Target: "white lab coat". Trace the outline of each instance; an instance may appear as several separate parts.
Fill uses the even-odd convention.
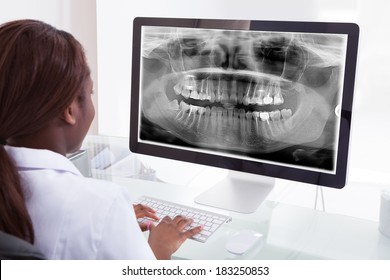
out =
[[[52,151],[5,146],[6,150],[14,161],[18,169],[26,195],[26,205],[32,220],[35,233],[35,245],[50,259],[156,259],[139,227],[135,217],[134,209],[124,187],[115,184],[111,182],[83,177],[69,159]]]

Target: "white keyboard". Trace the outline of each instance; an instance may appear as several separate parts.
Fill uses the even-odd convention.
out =
[[[150,207],[157,212],[156,215],[160,218],[167,216],[171,217],[173,219],[175,216],[180,215],[193,220],[193,222],[186,230],[202,225],[204,226],[203,230],[198,234],[192,237],[191,239],[201,242],[206,242],[209,237],[223,224],[231,221],[233,219],[229,216],[223,215],[207,211],[178,204],[146,196],[143,196],[136,201],[136,202]],[[138,222],[150,221],[147,217],[138,219]]]

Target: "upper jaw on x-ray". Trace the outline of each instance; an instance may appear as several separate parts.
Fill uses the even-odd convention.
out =
[[[340,82],[342,74],[341,67],[344,55],[344,39],[338,36],[264,32],[203,30],[198,32],[192,29],[156,28],[144,28],[142,55],[142,113],[146,119],[190,145],[223,150],[257,154],[274,152],[295,145],[303,144],[309,147],[318,148],[334,144],[336,131],[335,107],[341,102]]]

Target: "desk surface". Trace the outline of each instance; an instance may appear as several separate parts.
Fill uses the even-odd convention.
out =
[[[191,185],[184,186],[120,177],[113,177],[112,181],[127,187],[134,200],[143,195],[152,196],[178,203],[213,211],[232,216],[232,222],[225,224],[205,243],[189,240],[175,253],[174,258],[183,259],[312,259],[390,259],[390,239],[382,235],[379,231],[377,222],[336,214],[332,214],[308,208],[269,201],[264,202],[254,214],[247,214],[230,213],[226,211],[195,204],[193,199],[200,190]],[[229,237],[240,229],[255,229],[264,235],[263,244],[260,243],[242,256],[236,256],[226,252],[225,245]]]
[[[108,179],[127,187],[134,200],[143,195],[147,195],[229,215],[234,219],[231,223],[223,225],[205,244],[189,240],[178,250],[174,257],[181,259],[390,259],[390,239],[382,235],[378,229],[378,220],[380,192],[389,182],[388,177],[383,178],[378,173],[366,180],[366,172],[355,172],[350,184],[342,190],[335,190],[328,188],[324,191],[326,199],[326,212],[312,209],[315,188],[280,180],[268,199],[254,214],[238,214],[194,204],[194,198],[206,188],[206,184],[212,184],[211,180],[219,180],[218,176],[227,176],[215,168],[207,168],[187,163],[176,164],[172,161],[142,156],[142,165],[138,157],[127,151],[128,140],[123,138],[96,136],[89,136],[84,146],[93,154],[105,147],[109,147],[110,160],[100,162],[110,166],[102,171],[95,170],[95,178]],[[226,240],[240,229],[254,229],[264,234],[264,246],[259,245],[240,257],[229,254],[225,248]],[[176,182],[175,185],[128,178],[141,176],[149,179],[158,178],[168,182]],[[206,181],[197,182],[196,177],[203,172],[211,172]],[[150,173],[149,169],[145,170],[145,163],[158,173]],[[114,165],[110,165],[112,155],[115,159]],[[375,183],[371,178],[376,178]]]

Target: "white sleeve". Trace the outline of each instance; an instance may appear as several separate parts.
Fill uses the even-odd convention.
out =
[[[102,232],[102,236],[100,244],[98,248],[97,259],[117,259],[124,260],[133,259],[137,260],[156,259],[149,245],[136,220],[134,209],[130,202],[126,200],[125,195],[118,195],[116,199],[113,202],[106,219]]]

